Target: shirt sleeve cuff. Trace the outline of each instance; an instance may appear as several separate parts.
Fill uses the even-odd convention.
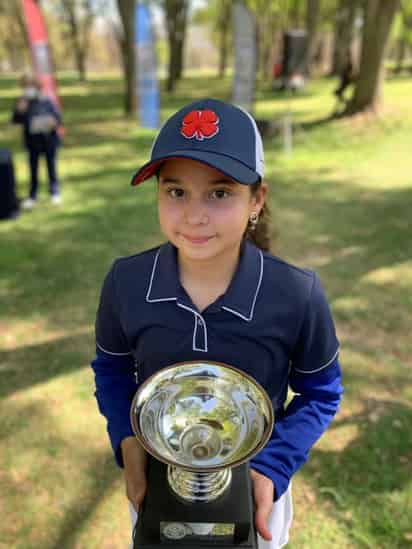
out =
[[[119,467],[123,468],[124,466],[121,447],[121,443],[125,437],[135,436],[130,424],[127,429],[125,425],[122,431],[117,430],[115,434],[109,431],[110,439],[114,454],[116,462]]]
[[[274,501],[277,501],[287,489],[289,485],[290,479],[279,472],[274,471],[271,467],[266,466],[261,463],[256,463],[253,459],[250,464],[251,468],[262,474],[268,478],[270,478],[273,483],[274,487]]]

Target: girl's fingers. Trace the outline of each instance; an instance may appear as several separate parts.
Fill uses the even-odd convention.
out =
[[[136,511],[138,511],[140,506],[143,501],[145,493],[146,492],[142,492],[138,491],[140,492],[134,492],[130,494],[128,494],[128,499],[130,500],[134,507]]]
[[[268,520],[270,515],[271,509],[266,509],[261,507],[257,507],[255,514],[255,526],[257,531],[264,540],[269,541],[273,538],[268,527]]]
[[[272,537],[268,527],[268,521],[273,507],[274,491],[274,487],[272,481],[263,475],[252,469],[251,472],[251,476],[253,485],[253,489],[255,509],[255,526],[257,531],[264,540],[270,541]]]
[[[146,493],[147,486],[147,482],[145,478],[140,476],[136,476],[126,476],[126,494],[128,498],[131,502],[137,511],[140,505],[143,501]]]

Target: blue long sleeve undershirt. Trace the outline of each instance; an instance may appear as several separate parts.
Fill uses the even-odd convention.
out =
[[[307,459],[311,448],[330,424],[338,408],[343,390],[341,382],[341,372],[338,359],[323,370],[313,373],[300,373],[292,369],[289,380],[290,389],[296,394],[287,407],[284,416],[275,419],[275,425],[268,443],[251,461],[251,467],[270,478],[275,485],[276,500],[285,492],[293,475]],[[132,399],[139,386],[136,382],[134,361],[132,355],[114,356],[97,349],[96,356],[91,365],[95,373],[96,397],[100,411],[107,420],[107,429],[116,460],[119,466],[123,466],[120,444],[123,439],[134,434],[130,422],[130,408]]]
[[[287,407],[285,415],[275,422],[270,440],[266,445],[251,461],[251,467],[271,479],[275,487],[276,494],[275,499],[279,498],[286,490],[293,475],[308,458],[310,449],[325,431],[329,425],[337,411],[343,390],[341,382],[341,371],[337,358],[331,365],[317,373],[299,373],[292,370],[289,380],[289,385],[293,392],[297,393]]]
[[[129,436],[134,436],[130,420],[130,408],[133,397],[138,388],[136,381],[136,373],[133,355],[115,356],[104,353],[100,349],[96,349],[96,358],[92,361],[91,365],[94,371],[96,389],[95,394],[101,414],[107,419],[107,429],[117,464],[123,468],[123,463],[120,445],[123,439]]]

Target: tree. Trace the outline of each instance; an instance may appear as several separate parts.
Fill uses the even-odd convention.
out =
[[[359,73],[355,87],[354,95],[347,107],[344,114],[353,114],[365,111],[377,111],[379,107],[381,98],[381,87],[384,71],[384,58],[391,26],[396,12],[399,6],[399,0],[367,0],[365,8],[365,17],[362,40],[362,47]]]
[[[217,44],[219,57],[218,66],[218,78],[224,77],[228,63],[232,42],[232,0],[214,0],[195,10],[192,18],[192,22],[199,25],[205,25],[210,27],[213,34],[213,41]]]
[[[227,65],[229,50],[229,40],[231,36],[231,29],[232,25],[231,20],[231,0],[220,0],[216,24],[216,28],[219,38],[219,60],[218,77],[224,77]]]
[[[336,11],[335,19],[334,42],[332,74],[337,75],[341,74],[346,59],[350,51],[354,36],[355,24],[356,18],[360,5],[360,0],[340,0],[339,5]]]
[[[306,0],[306,29],[307,33],[306,56],[305,64],[308,75],[311,75],[313,68],[313,64],[317,46],[318,30],[320,11],[321,6],[320,4],[320,0]]]
[[[12,69],[17,71],[21,71],[30,58],[30,48],[23,15],[20,4],[17,0],[11,0],[0,4],[0,57],[8,61]]]
[[[302,0],[290,0],[288,8],[288,19],[292,27],[297,28],[301,25],[302,21],[302,8],[303,4]]]
[[[135,42],[135,0],[117,0],[118,9],[121,21],[121,29],[117,28],[116,33],[117,39],[119,43],[122,54],[122,58],[125,86],[125,97],[124,108],[126,115],[134,115],[137,110],[137,101],[136,90],[137,76],[136,65]]]
[[[90,43],[90,35],[95,18],[99,13],[103,13],[106,4],[105,0],[58,0],[57,7],[59,13],[67,29],[67,33],[73,53],[80,81],[86,81],[86,61]]]
[[[395,72],[400,73],[403,68],[403,63],[408,49],[412,44],[412,0],[403,0],[401,3],[400,13],[396,15],[394,27],[395,27],[394,32],[397,48],[396,57],[396,63]]]
[[[272,70],[277,47],[279,42],[279,33],[286,28],[287,24],[288,11],[286,8],[289,3],[284,0],[248,0],[247,5],[254,13],[256,18],[257,30],[258,70],[264,78],[272,78],[273,70]]]
[[[169,52],[168,75],[166,86],[167,92],[173,92],[176,82],[181,78],[183,69],[183,57],[189,5],[189,0],[162,0],[162,3],[165,15],[169,46]]]

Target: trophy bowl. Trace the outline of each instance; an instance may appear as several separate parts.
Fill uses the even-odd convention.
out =
[[[145,381],[137,391],[131,406],[131,422],[135,435],[148,453],[158,460],[168,465],[167,477],[169,485],[177,496],[188,502],[212,502],[226,491],[231,481],[231,469],[251,459],[266,443],[272,431],[274,419],[272,403],[264,390],[252,377],[233,367],[219,362],[195,361],[180,363],[164,368]]]

